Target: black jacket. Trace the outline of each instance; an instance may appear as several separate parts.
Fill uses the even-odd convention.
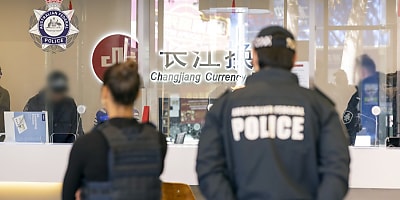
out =
[[[143,173],[143,170],[150,170],[148,161],[149,157],[136,158],[135,152],[140,154],[149,152],[149,147],[159,148],[163,160],[158,164],[162,166],[158,170],[152,171],[158,175],[156,175],[157,179],[161,174],[163,169],[163,163],[167,150],[167,146],[165,136],[157,131],[154,126],[147,134],[151,134],[159,139],[152,138],[145,142],[137,140],[145,133],[134,130],[142,126],[135,119],[115,118],[107,121],[105,124],[96,126],[92,131],[79,138],[74,144],[71,151],[67,170],[65,175],[62,194],[62,200],[75,200],[75,192],[80,188],[84,194],[84,183],[91,182],[106,182],[110,181],[109,167],[110,149],[110,145],[103,133],[105,127],[110,125],[118,128],[126,133],[126,138],[136,143],[132,148],[136,148],[136,150],[131,152],[131,159],[125,159],[128,163],[131,161],[136,161],[135,167],[142,167],[141,169],[128,170],[127,172],[131,172],[138,173],[144,177],[149,174]],[[138,190],[131,192],[153,192],[143,184],[135,188]],[[133,197],[129,196],[133,199],[141,199],[146,196]],[[158,144],[149,146],[150,143],[154,143],[157,142]],[[124,187],[130,187],[133,185],[124,185]],[[157,192],[161,191],[159,187]],[[145,165],[148,167],[143,167]]]
[[[10,96],[8,90],[0,86],[0,132],[3,133],[5,132],[4,117],[4,112],[6,111],[10,111]],[[0,141],[1,143],[1,138]]]
[[[349,164],[350,160],[347,141],[343,127],[332,103],[319,92],[301,88],[295,75],[285,70],[272,68],[262,70],[248,78],[245,88],[226,94],[218,100],[207,114],[205,123],[200,140],[196,168],[201,190],[208,200],[234,200],[303,199],[336,200],[343,199],[348,189]]]
[[[71,135],[67,135],[67,133],[71,133],[75,134],[77,131],[79,136],[83,134],[81,122],[79,124],[79,128],[77,125],[78,121],[78,117],[77,108],[75,101],[70,97],[66,97],[59,102],[55,103],[51,103],[50,101],[46,101],[46,93],[42,91],[33,97],[29,99],[23,111],[31,111],[35,112],[48,111],[49,127],[49,134],[55,133],[59,133],[63,135],[54,135],[53,143],[71,143],[76,139]]]
[[[360,112],[359,108],[360,98],[358,92],[358,87],[357,90],[352,96],[349,101],[346,109],[343,114],[343,121],[347,129],[349,136],[350,141],[350,145],[354,145],[357,134],[361,129],[360,118],[359,116]]]

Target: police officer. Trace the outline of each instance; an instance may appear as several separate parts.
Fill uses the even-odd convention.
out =
[[[106,70],[104,77],[104,81],[101,93],[101,101],[108,114],[108,120],[95,127],[90,133],[78,138],[71,150],[70,158],[63,186],[63,200],[71,200],[75,199],[75,193],[84,200],[99,200],[103,199],[118,200],[126,200],[130,199],[145,200],[159,200],[161,191],[161,182],[159,177],[163,169],[163,163],[166,152],[166,139],[152,124],[141,124],[132,116],[132,109],[134,102],[138,96],[140,84],[137,64],[130,60],[129,62],[115,65]]]
[[[346,109],[343,114],[343,121],[347,129],[349,136],[350,141],[350,145],[354,146],[357,134],[362,128],[360,122],[360,112],[359,107],[360,99],[358,91],[358,87],[356,87],[356,91],[351,97],[349,101]]]
[[[361,80],[358,85],[357,90],[350,99],[347,107],[343,115],[343,121],[345,124],[350,137],[350,144],[354,146],[357,135],[368,135],[371,139],[371,145],[377,145],[379,133],[376,132],[376,128],[379,124],[372,112],[372,108],[381,105],[382,101],[393,102],[393,98],[386,97],[382,87],[386,86],[386,77],[384,74],[377,71],[375,63],[371,57],[366,54],[363,54],[356,59],[356,63],[358,68]],[[386,134],[381,136],[385,139]]]
[[[339,200],[344,198],[348,190],[349,158],[348,144],[343,127],[332,103],[320,93],[300,87],[296,76],[290,72],[295,60],[295,40],[292,34],[284,28],[276,26],[271,26],[262,30],[253,42],[253,63],[256,73],[249,77],[246,82],[246,87],[224,95],[213,106],[207,114],[205,123],[200,140],[196,167],[200,188],[205,197],[210,200],[295,199]]]
[[[377,71],[375,63],[368,55],[364,54],[359,57],[356,62],[359,67],[362,80],[359,84],[360,106],[360,122],[362,127],[371,138],[371,144],[375,144],[375,143],[378,138],[378,134],[376,131],[376,127],[378,123],[375,118],[372,112],[372,107],[381,105],[380,104],[382,89],[381,91],[380,87],[385,85],[386,80],[385,75]]]

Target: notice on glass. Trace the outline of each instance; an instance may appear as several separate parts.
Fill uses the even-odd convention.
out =
[[[309,82],[310,73],[309,64],[308,62],[296,62],[294,67],[292,69],[292,73],[296,74],[299,80],[299,85],[305,88],[309,88],[310,83]]]
[[[178,95],[173,97],[171,95],[170,102],[170,117],[179,117],[180,105],[180,100]]]
[[[208,99],[181,99],[181,123],[188,124],[202,123],[206,114],[207,110],[208,103]]]
[[[27,126],[24,116],[25,115],[22,115],[18,116],[14,118],[14,122],[17,128],[19,134],[20,134],[24,132],[28,129]]]

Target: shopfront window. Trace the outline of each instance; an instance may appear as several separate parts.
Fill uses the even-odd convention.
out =
[[[206,113],[216,99],[226,91],[236,87],[243,86],[247,77],[253,72],[252,67],[251,42],[262,27],[270,25],[282,25],[287,24],[286,17],[289,5],[282,0],[266,1],[235,1],[234,5],[230,0],[224,1],[194,0],[164,0],[155,2],[156,39],[154,52],[151,56],[158,59],[150,67],[148,74],[149,83],[146,89],[148,96],[147,101],[153,109],[158,109],[158,116],[152,116],[152,121],[158,121],[160,131],[167,135],[171,142],[189,144],[198,142]],[[300,12],[300,17],[293,16],[294,25],[298,31],[298,40],[308,40],[309,34],[307,1],[300,1],[294,5],[290,4],[290,10],[295,6]],[[309,84],[308,78],[309,74],[308,69],[303,78],[306,88]],[[299,66],[308,66],[308,63],[300,63]]]
[[[243,85],[245,78],[252,74],[250,43],[262,28],[269,25],[281,25],[291,30],[297,38],[297,62],[295,69],[304,87],[315,85],[323,91],[335,102],[338,113],[344,117],[344,123],[348,124],[349,118],[358,120],[358,128],[355,134],[360,141],[367,138],[372,145],[383,145],[386,137],[397,135],[397,114],[395,87],[397,83],[397,47],[396,2],[383,0],[377,1],[358,0],[326,1],[288,0],[253,1],[249,0],[236,1],[234,6],[230,0],[217,2],[206,0],[165,0],[154,2],[155,40],[155,48],[149,53],[154,60],[148,71],[147,104],[158,111],[158,116],[152,116],[152,120],[158,122],[161,131],[168,136],[171,142],[196,143],[201,134],[201,129],[207,109],[225,91],[233,87]],[[376,66],[377,72],[381,72],[376,85],[363,82],[362,61],[357,59],[364,54],[368,55]],[[354,104],[356,112],[348,116],[349,102],[354,93],[358,95],[354,98],[366,101]],[[378,108],[380,112],[376,115],[372,114],[372,108]],[[360,88],[357,94],[356,87]]]
[[[341,114],[351,136],[351,142],[356,145],[384,145],[386,137],[392,137],[397,135],[397,95],[395,90],[397,83],[397,50],[396,1],[373,1],[355,0],[353,1],[317,1],[315,6],[316,40],[315,50],[316,54],[315,83],[321,88],[335,101],[337,110]]]
[[[30,97],[35,95],[44,87],[47,72],[60,69],[68,75],[70,82],[70,95],[78,105],[84,105],[88,108],[82,116],[83,129],[88,132],[93,126],[97,111],[103,109],[99,99],[102,72],[113,63],[121,62],[130,57],[138,60],[143,80],[142,96],[137,102],[133,110],[140,119],[144,106],[149,106],[151,119],[172,143],[198,143],[207,110],[219,96],[235,87],[243,86],[247,77],[252,74],[251,42],[262,28],[269,25],[285,26],[295,34],[297,41],[297,62],[294,71],[300,78],[300,84],[305,87],[317,86],[335,102],[337,110],[346,125],[357,122],[351,134],[374,145],[383,145],[386,137],[396,136],[398,131],[397,100],[397,68],[398,24],[397,1],[383,0],[241,0],[125,0],[117,2],[102,0],[95,4],[88,1],[72,1],[71,9],[68,1],[62,2],[62,10],[74,10],[71,22],[79,32],[66,37],[75,42],[66,44],[66,50],[61,52],[43,51],[40,35],[31,37],[30,32],[37,20],[34,10],[47,9],[45,1],[26,1],[22,6],[9,0],[6,8],[0,13],[2,26],[11,28],[0,32],[0,65],[4,73],[0,84],[9,90],[11,98],[11,110],[22,111]],[[369,82],[365,71],[366,65],[376,67],[376,80]],[[5,20],[10,16],[20,16],[14,20]],[[59,21],[50,22],[57,29]],[[18,73],[18,79],[13,78]]]

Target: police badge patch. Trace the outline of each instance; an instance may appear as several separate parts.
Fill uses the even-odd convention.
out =
[[[77,18],[74,14],[74,10],[67,10],[63,9],[62,4],[63,0],[45,0],[46,6],[41,8],[38,10],[34,10],[34,14],[31,18],[30,23],[30,28],[29,32],[32,38],[37,46],[43,49],[43,51],[56,53],[64,51],[72,45],[77,36],[79,32],[77,25]]]
[[[344,124],[348,124],[352,121],[353,117],[353,113],[349,111],[346,111],[343,115],[343,120]]]

